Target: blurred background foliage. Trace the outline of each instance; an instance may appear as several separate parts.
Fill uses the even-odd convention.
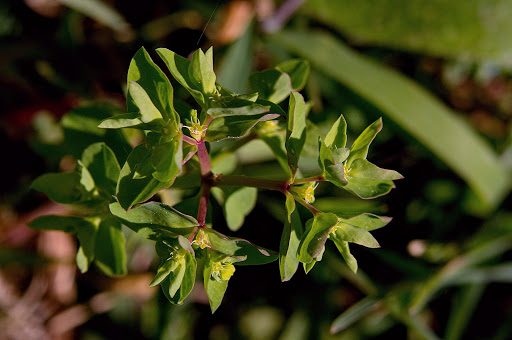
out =
[[[0,339],[281,339],[508,339],[512,337],[512,297],[509,284],[512,280],[512,208],[509,196],[512,161],[512,42],[511,0],[435,0],[427,2],[416,0],[347,1],[343,0],[199,0],[195,1],[39,0],[5,0],[0,3],[0,123],[3,151],[0,205]],[[313,68],[304,94],[313,106],[308,118],[320,129],[327,130],[341,112],[347,118],[351,139],[377,117],[384,116],[384,131],[376,138],[370,158],[382,167],[396,169],[406,177],[389,196],[370,201],[356,200],[327,186],[319,186],[315,206],[349,216],[368,211],[395,217],[390,225],[376,233],[382,249],[353,248],[361,268],[355,276],[333,249],[328,248],[322,262],[307,276],[299,272],[290,282],[280,283],[277,265],[238,268],[221,307],[213,316],[199,287],[182,307],[169,304],[158,289],[148,287],[157,264],[152,245],[126,231],[129,275],[112,280],[93,272],[78,274],[75,263],[76,241],[60,232],[35,232],[24,224],[42,214],[66,214],[66,209],[29,190],[30,182],[45,171],[71,171],[84,146],[102,139],[114,148],[122,148],[124,137],[94,128],[101,119],[125,110],[123,93],[130,58],[143,45],[149,51],[162,46],[186,56],[199,47],[214,46],[219,84],[244,93],[249,72],[263,70],[292,57],[308,58]],[[282,216],[280,197],[264,191],[238,234],[272,250],[278,248]],[[235,157],[248,173],[271,175],[279,168],[268,149],[257,143],[248,143]],[[172,204],[179,200],[177,192],[170,190],[159,196],[162,201]],[[176,90],[176,97],[187,100],[184,91]],[[229,169],[232,159],[216,166]],[[137,134],[127,137],[136,145]],[[225,222],[217,218],[221,231]]]

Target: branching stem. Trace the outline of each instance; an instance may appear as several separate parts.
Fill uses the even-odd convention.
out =
[[[296,198],[296,201],[305,207],[315,216],[316,216],[322,213],[322,212],[317,209],[312,205],[311,204],[306,202],[305,200],[300,198]]]
[[[322,176],[324,175],[315,175],[317,176],[312,176],[295,180],[292,184],[295,185],[307,183],[319,181],[326,181],[326,179]]]
[[[190,137],[183,134],[182,137],[183,141],[189,143],[187,144],[196,145],[199,143],[196,140]]]

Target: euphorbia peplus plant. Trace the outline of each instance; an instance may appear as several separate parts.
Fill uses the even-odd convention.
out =
[[[292,60],[281,64],[274,69],[253,74],[249,80],[250,94],[235,94],[217,85],[213,65],[213,51],[196,50],[190,61],[167,49],[157,49],[158,53],[177,82],[187,90],[199,106],[195,109],[174,101],[173,88],[165,74],[151,59],[146,50],[140,49],[134,57],[128,70],[127,113],[104,119],[98,126],[103,129],[133,128],[143,131],[145,141],[133,149],[121,168],[118,162],[119,157],[104,143],[94,143],[84,150],[76,172],[46,174],[35,180],[32,188],[44,192],[55,202],[80,206],[82,217],[56,216],[43,216],[29,223],[32,228],[60,230],[76,234],[80,244],[76,262],[83,273],[94,263],[107,275],[123,275],[126,271],[123,225],[156,242],[156,251],[162,260],[151,286],[160,284],[170,302],[180,304],[193,289],[197,268],[203,268],[202,275],[213,312],[219,306],[236,266],[264,264],[278,260],[282,281],[288,281],[294,274],[301,262],[308,273],[322,257],[327,239],[332,240],[351,269],[355,272],[358,264],[349,249],[349,242],[369,247],[380,246],[369,232],[387,224],[391,219],[367,213],[346,219],[314,207],[314,190],[319,182],[329,182],[362,198],[373,198],[388,193],[394,186],[392,181],[403,177],[397,172],[380,168],[366,160],[369,146],[382,127],[381,118],[370,125],[354,142],[350,148],[346,147],[346,122],[341,115],[326,135],[318,138],[318,174],[302,178],[299,161],[306,139],[308,106],[299,92],[304,86],[309,70],[308,62]],[[286,216],[278,253],[259,247],[246,240],[222,235],[211,225],[207,214],[211,195],[222,205],[228,227],[235,232],[255,205],[257,189],[274,190],[284,194]],[[270,147],[284,171],[282,180],[261,178],[212,172],[211,159],[216,160],[254,139],[261,139]],[[172,186],[176,188],[198,188],[198,195],[172,207],[158,202],[146,202],[161,190]],[[303,226],[296,202],[308,209],[312,216]],[[208,146],[228,139],[238,139],[237,143],[222,143],[218,148]],[[191,204],[195,204],[196,217],[183,213],[191,211]],[[286,112],[279,104],[289,97]]]

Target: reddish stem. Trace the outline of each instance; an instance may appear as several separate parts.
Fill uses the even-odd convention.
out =
[[[198,216],[197,218],[199,227],[205,227],[206,223],[206,217],[210,191],[211,185],[203,181],[201,185],[201,194],[198,211]]]
[[[201,171],[201,194],[198,211],[198,221],[199,227],[205,227],[206,216],[209,199],[210,191],[213,182],[212,181],[213,174],[211,172],[211,166],[209,156],[204,141],[199,141],[197,144],[197,155],[199,160]]]
[[[199,160],[201,171],[201,176],[203,177],[209,175],[211,172],[211,168],[209,156],[204,141],[199,141],[197,144],[197,153]]]
[[[183,134],[182,137],[183,141],[187,142],[187,143],[192,145],[196,145],[199,143],[196,140],[190,137]]]
[[[324,175],[315,175],[317,176],[313,176],[300,179],[294,181],[292,184],[295,185],[307,183],[319,181],[326,181],[326,179],[322,176]]]

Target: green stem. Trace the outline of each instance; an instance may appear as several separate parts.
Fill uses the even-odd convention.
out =
[[[326,181],[325,177],[322,176],[324,175],[314,175],[316,176],[312,176],[304,178],[293,180],[295,181],[291,184],[295,185],[307,183],[319,181]]]

